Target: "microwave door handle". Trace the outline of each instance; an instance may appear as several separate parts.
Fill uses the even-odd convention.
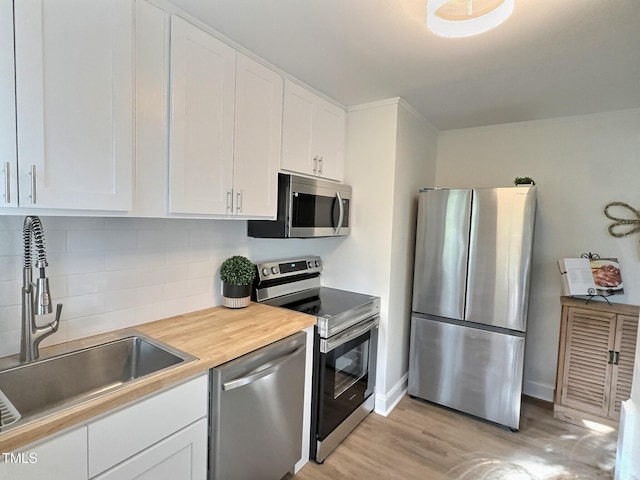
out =
[[[341,196],[339,192],[336,192],[336,196],[339,207],[339,217],[337,226],[335,229],[335,235],[339,235],[340,229],[341,229],[343,225],[344,215],[344,209]]]

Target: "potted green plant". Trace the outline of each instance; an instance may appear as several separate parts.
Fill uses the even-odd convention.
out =
[[[518,186],[519,185],[535,185],[535,181],[530,177],[526,176],[524,177],[515,177],[514,181],[514,185]]]
[[[226,259],[222,264],[220,270],[220,275],[222,282],[222,293],[223,305],[229,308],[242,308],[248,306],[250,302],[251,288],[256,272],[256,267],[249,259],[243,256],[233,256]]]

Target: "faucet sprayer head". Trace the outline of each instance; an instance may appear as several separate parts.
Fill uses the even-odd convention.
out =
[[[43,315],[52,313],[52,308],[50,292],[49,286],[49,282],[48,278],[41,278],[43,277],[37,279],[36,283],[35,306],[36,311],[35,312],[36,315]]]

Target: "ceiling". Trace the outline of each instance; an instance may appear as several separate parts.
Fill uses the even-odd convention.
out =
[[[436,36],[425,28],[426,0],[170,0],[176,5],[264,59],[346,106],[351,106],[394,97],[402,97],[435,127],[441,130],[532,120],[640,107],[640,0],[516,0],[514,13],[503,25],[475,37],[449,39]]]

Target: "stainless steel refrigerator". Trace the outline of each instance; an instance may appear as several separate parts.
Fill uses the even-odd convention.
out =
[[[510,188],[444,189],[423,189],[419,196],[410,344],[409,395],[443,405],[517,430],[519,426],[535,210],[535,187],[514,187]]]

